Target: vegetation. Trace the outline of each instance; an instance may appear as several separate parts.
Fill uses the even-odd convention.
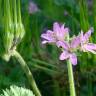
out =
[[[54,22],[58,22],[60,24],[65,24],[66,27],[70,28],[70,36],[76,35],[77,36],[80,32],[82,29],[85,33],[86,32],[91,28],[89,27],[93,27],[94,31],[90,39],[90,42],[96,43],[96,0],[0,0],[0,92],[1,96],[24,96],[28,93],[26,96],[70,96],[70,91],[68,75],[67,62],[65,61],[60,61],[59,58],[61,51],[55,46],[49,45],[51,44],[44,45],[40,42],[42,42],[41,34],[45,32],[49,29],[51,30],[53,28],[53,24]],[[73,66],[74,83],[75,83],[76,96],[95,96],[96,92],[96,55],[92,54],[89,52],[86,52],[82,53],[77,53],[78,57],[78,64],[75,66]]]

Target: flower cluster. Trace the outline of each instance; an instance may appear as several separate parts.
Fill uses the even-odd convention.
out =
[[[77,51],[88,52],[92,52],[94,55],[96,52],[96,44],[91,43],[90,44],[89,39],[93,31],[93,28],[90,28],[84,35],[84,33],[82,30],[81,32],[78,36],[74,36],[71,38],[69,38],[69,29],[64,26],[64,24],[62,25],[58,24],[60,23],[55,22],[53,25],[53,30],[47,30],[47,32],[42,34],[41,37],[42,38],[43,38],[42,44],[47,44],[45,43],[54,44],[59,48],[62,48],[62,52],[59,58],[61,60],[65,60],[69,59],[73,65],[76,65],[77,63],[77,54],[76,56]]]

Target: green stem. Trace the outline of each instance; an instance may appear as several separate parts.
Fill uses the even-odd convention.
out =
[[[20,4],[21,0],[18,0],[17,4],[18,8],[17,6],[18,10],[17,13],[18,11],[18,22],[21,23],[22,22],[21,17],[21,11]]]
[[[27,77],[31,86],[33,91],[35,95],[36,96],[41,96],[40,92],[36,84],[32,74],[29,68],[24,60],[21,56],[17,51],[14,51],[13,54],[13,56],[17,59],[21,66]]]
[[[70,96],[76,96],[75,89],[74,81],[73,74],[72,65],[69,59],[67,63],[68,71],[69,82],[70,88]]]
[[[87,84],[88,88],[88,96],[93,96],[92,87],[92,80],[90,75],[88,74]]]
[[[57,80],[53,79],[54,86],[54,90],[53,93],[54,91],[54,96],[61,96],[60,92],[60,88],[59,84]]]

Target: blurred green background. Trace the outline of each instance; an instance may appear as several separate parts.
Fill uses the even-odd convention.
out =
[[[22,21],[26,32],[24,37],[22,41],[18,46],[18,50],[27,63],[29,67],[32,71],[37,84],[42,94],[42,96],[70,96],[69,93],[69,87],[67,69],[66,63],[65,61],[63,62],[59,61],[59,57],[60,51],[55,46],[47,45],[42,45],[41,42],[42,41],[40,35],[48,29],[52,29],[53,23],[54,22],[66,23],[65,24],[66,26],[70,28],[70,33],[71,35],[75,34],[75,35],[79,33],[81,29],[85,31],[86,32],[90,27],[94,27],[94,33],[92,34],[91,41],[95,43],[96,43],[96,30],[95,32],[96,26],[96,0],[21,0]],[[73,66],[74,72],[76,91],[77,96],[95,96],[96,94],[96,56],[92,54],[88,53],[82,53],[78,58],[78,64],[75,66]],[[31,89],[25,75],[15,58],[11,58],[9,62],[5,62],[4,60],[0,59],[0,91],[2,94],[2,89],[9,88],[10,85],[16,85],[25,87],[29,89]]]

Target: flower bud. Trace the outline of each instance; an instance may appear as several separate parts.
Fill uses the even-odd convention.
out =
[[[1,13],[2,18],[3,18],[1,26],[2,25],[3,25],[1,29],[0,36],[1,34],[0,39],[0,49],[3,51],[0,51],[0,53],[1,57],[2,57],[7,61],[9,60],[12,54],[16,48],[16,47],[20,42],[24,36],[25,31],[24,28],[23,23],[22,25],[21,15],[20,4],[20,0],[0,0],[3,2],[1,3],[0,4],[3,4],[4,6],[4,8],[2,8],[2,13],[1,11],[2,15]]]

